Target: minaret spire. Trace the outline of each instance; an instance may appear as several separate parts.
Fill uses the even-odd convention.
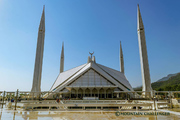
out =
[[[64,70],[64,41],[62,44],[61,56],[60,63],[60,72],[61,74]]]
[[[36,55],[35,62],[34,71],[33,82],[31,92],[41,92],[41,76],[42,72],[43,56],[44,46],[45,30],[45,15],[44,13],[45,7],[43,7],[43,10],[40,23],[39,28],[37,42]],[[38,93],[34,94],[37,98]]]
[[[144,91],[150,92],[152,90],[151,86],[151,82],[149,68],[148,57],[147,53],[146,42],[144,28],[143,22],[140,11],[139,6],[138,4],[137,8],[138,6],[137,15],[137,25],[138,39],[139,45],[140,61],[141,65],[142,81],[142,85],[143,83],[142,88],[143,86],[142,91]]]
[[[124,75],[124,61],[122,48],[121,41],[120,42],[120,70]]]

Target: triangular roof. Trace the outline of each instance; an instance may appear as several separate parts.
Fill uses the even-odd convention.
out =
[[[69,78],[76,73],[86,65],[87,64],[82,64],[84,65],[81,65],[72,69],[65,71],[59,74],[56,80],[50,90],[51,91],[55,88],[61,84],[67,79]]]
[[[113,79],[116,79],[120,82],[125,85],[132,90],[134,89],[131,89],[132,87],[127,79],[123,73],[121,72],[110,68],[99,64],[97,64],[97,65],[108,73],[112,76],[115,78]]]
[[[129,91],[129,90],[133,91],[133,90],[131,86],[125,76],[119,71],[117,71],[94,62],[90,62],[80,66],[64,72],[60,73],[58,77],[52,87],[50,91],[59,91],[63,89],[78,78],[79,77],[89,70],[89,69],[93,69],[104,77],[110,81],[115,84],[124,91]]]

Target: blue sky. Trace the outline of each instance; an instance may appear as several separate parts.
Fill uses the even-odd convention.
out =
[[[33,75],[37,40],[38,29],[41,15],[43,9],[43,5],[45,5],[45,21],[46,27],[44,52],[42,78],[42,82],[41,86],[42,90],[49,90],[59,73],[60,65],[60,56],[62,43],[64,40],[65,50],[65,70],[67,70],[80,65],[86,63],[90,52],[94,52],[97,63],[119,70],[119,43],[121,39],[124,54],[125,68],[125,75],[133,87],[142,85],[140,62],[137,31],[137,4],[139,3],[144,24],[148,54],[150,69],[151,81],[153,82],[171,73],[175,73],[180,72],[180,13],[180,0],[175,0],[171,1],[165,0],[86,0],[31,0],[27,1],[23,0],[0,0],[0,90],[14,91],[15,89],[30,91],[32,86]]]

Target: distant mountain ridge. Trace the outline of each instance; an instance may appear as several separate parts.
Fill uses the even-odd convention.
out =
[[[157,82],[163,81],[167,81],[170,77],[176,76],[178,73],[174,73],[176,74],[170,74],[165,77],[162,78],[156,81]]]
[[[171,74],[167,75],[167,76],[160,79],[155,82],[151,83],[152,88],[153,90],[162,91],[180,91],[180,71],[179,73]],[[140,91],[142,90],[142,86],[134,88],[135,91]]]

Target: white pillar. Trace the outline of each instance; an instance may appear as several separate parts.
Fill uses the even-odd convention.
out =
[[[41,92],[41,78],[42,70],[43,56],[44,46],[45,30],[45,22],[44,7],[43,10],[40,23],[39,27],[38,36],[37,44],[36,53],[35,63],[34,70],[33,82],[31,92],[38,92],[36,93],[35,94],[35,96],[38,97],[38,94],[37,93],[40,92]]]
[[[148,58],[146,44],[145,36],[144,27],[140,11],[139,6],[138,4],[138,18],[137,16],[138,20],[137,19],[138,23],[137,22],[138,26],[137,28],[138,34],[139,48],[140,56],[141,70],[142,76],[142,91],[145,91],[150,92],[152,90],[151,86],[151,82],[149,68]]]
[[[61,57],[60,62],[60,72],[61,74],[64,70],[64,42],[62,45]]]
[[[123,74],[124,74],[124,62],[123,53],[121,43],[120,41],[120,69]]]

